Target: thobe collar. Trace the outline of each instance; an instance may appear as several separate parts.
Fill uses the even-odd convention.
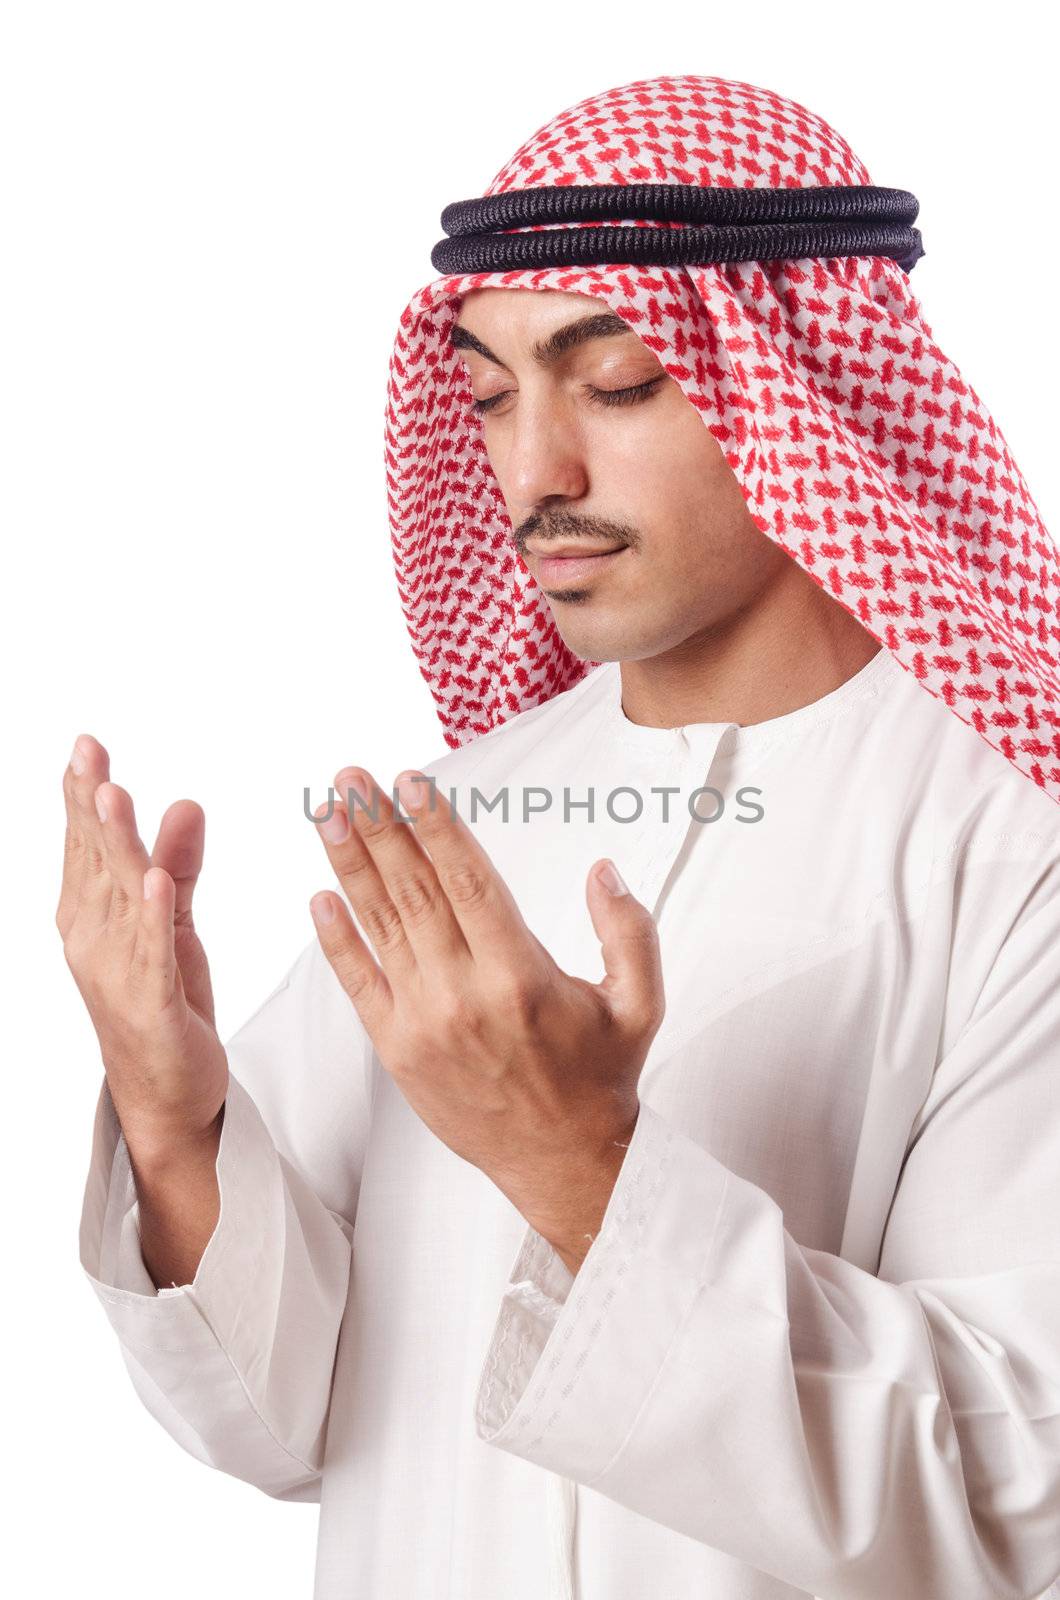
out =
[[[691,753],[705,768],[724,743],[725,750],[743,756],[757,756],[790,739],[794,739],[811,726],[857,700],[874,696],[886,675],[903,669],[883,646],[860,669],[833,690],[796,709],[754,724],[742,725],[734,721],[702,721],[669,728],[641,724],[628,718],[621,701],[622,688],[620,662],[612,661],[599,665],[600,689],[599,715],[607,736],[628,749],[661,759]]]

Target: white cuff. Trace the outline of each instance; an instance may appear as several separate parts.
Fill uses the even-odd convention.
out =
[[[156,1289],[142,1257],[138,1227],[139,1209],[129,1153],[105,1079],[97,1107],[92,1157],[81,1218],[80,1253],[84,1269],[120,1340],[134,1352],[215,1348],[217,1342],[231,1350],[240,1318],[240,1306],[255,1295],[260,1274],[275,1272],[282,1254],[284,1198],[278,1159],[273,1142],[250,1095],[230,1073],[216,1164],[221,1206],[217,1224],[205,1248],[191,1285]]]
[[[585,1485],[603,1473],[619,1450],[663,1365],[674,1337],[700,1291],[730,1176],[728,1169],[643,1103],[598,1234],[563,1297],[549,1245],[528,1227],[511,1271],[482,1371],[475,1403],[475,1425],[481,1439]],[[689,1186],[668,1189],[670,1163],[688,1145],[693,1159],[695,1217],[688,1216]]]

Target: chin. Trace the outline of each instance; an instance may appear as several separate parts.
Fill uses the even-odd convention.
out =
[[[552,604],[550,608],[557,631],[568,649],[579,659],[598,663],[645,659],[658,655],[687,637],[694,629],[664,618],[645,616],[643,607],[633,603],[624,608],[613,608],[609,617],[603,614],[604,607],[592,608],[590,595],[582,591],[584,598],[581,604]]]
[[[594,636],[590,633],[577,630],[560,628],[557,622],[557,628],[564,643],[574,656],[581,660],[599,663],[629,659],[638,653],[633,647],[633,639],[624,639],[611,632]],[[643,654],[649,654],[654,652],[647,650]]]

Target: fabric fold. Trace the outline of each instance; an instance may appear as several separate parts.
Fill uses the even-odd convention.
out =
[[[344,1219],[328,1211],[293,1167],[280,1156],[253,1100],[234,1074],[230,1076],[216,1167],[221,1201],[219,1217],[191,1283],[156,1291],[139,1249],[136,1192],[127,1149],[106,1080],[101,1087],[80,1235],[81,1263],[117,1337],[133,1383],[146,1407],[197,1458],[280,1498],[317,1500],[334,1353],[350,1272],[352,1230]]]

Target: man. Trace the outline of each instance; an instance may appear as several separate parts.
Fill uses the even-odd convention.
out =
[[[1008,1600],[1044,1592],[1060,1572],[1060,874],[1057,555],[993,421],[934,344],[886,240],[860,254],[443,274],[404,314],[391,369],[387,455],[398,578],[411,636],[452,748],[397,787],[360,765],[336,774],[339,801],[316,812],[336,891],[314,895],[315,936],[258,1010],[222,1048],[190,906],[202,848],[202,813],[189,801],[170,807],[149,857],[102,745],[84,734],[65,782],[70,822],[59,920],[69,961],[98,1027],[105,1069],[82,1221],[81,1255],[144,1404],[188,1451],[280,1499],[321,1503],[316,1597],[824,1597],[834,1600]],[[597,95],[545,126],[494,180],[491,195],[583,183],[870,185],[836,131],[788,100],[721,79],[667,77]]]

